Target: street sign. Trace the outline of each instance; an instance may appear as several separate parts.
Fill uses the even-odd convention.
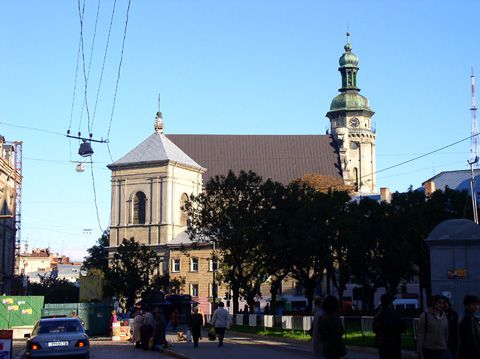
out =
[[[0,359],[12,359],[12,350],[13,330],[0,330]]]

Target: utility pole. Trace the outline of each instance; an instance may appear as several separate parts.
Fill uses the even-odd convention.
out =
[[[475,187],[475,178],[474,165],[475,165],[479,162],[479,158],[477,155],[474,160],[468,161],[467,161],[470,166],[471,175],[470,182],[471,196],[472,202],[472,206],[474,222],[477,224],[479,224],[477,205],[477,201],[476,196],[477,198]]]

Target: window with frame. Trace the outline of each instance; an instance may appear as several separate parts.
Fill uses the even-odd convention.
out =
[[[199,295],[199,285],[197,284],[191,284],[190,287],[190,295],[193,297],[198,297]]]
[[[172,272],[180,272],[180,259],[172,259]]]
[[[133,224],[145,224],[146,216],[146,196],[143,192],[139,191],[134,195],[133,202]]]
[[[218,262],[217,258],[210,258],[209,261],[209,271],[218,271]]]
[[[183,226],[187,226],[187,222],[188,216],[186,209],[185,211],[185,206],[188,200],[188,195],[185,193],[184,192],[181,196],[180,201],[180,225]]]
[[[209,296],[211,297],[216,296],[214,297],[218,297],[218,285],[216,284],[210,283],[209,286]]]
[[[193,257],[192,259],[191,257],[191,266],[190,270],[193,272],[198,272],[199,266],[199,261],[197,257]]]

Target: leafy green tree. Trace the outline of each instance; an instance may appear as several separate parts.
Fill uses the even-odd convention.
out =
[[[111,263],[111,269],[108,276],[109,281],[117,294],[122,298],[126,308],[129,309],[134,305],[136,299],[140,297],[145,292],[150,292],[154,290],[159,277],[158,272],[160,263],[160,259],[155,251],[142,244],[140,244],[132,238],[128,240],[124,239],[113,256]]]
[[[109,271],[108,253],[109,239],[109,229],[103,232],[101,237],[97,240],[97,244],[87,249],[88,254],[85,258],[83,264],[82,269],[87,270],[96,269],[106,273]]]
[[[187,231],[192,241],[197,243],[204,242],[216,244],[214,256],[219,259],[219,274],[224,282],[228,283],[232,290],[234,312],[238,312],[238,300],[240,296],[245,298],[250,308],[254,308],[255,298],[259,293],[261,283],[265,282],[268,277],[266,262],[267,258],[264,248],[265,211],[269,210],[269,194],[261,178],[254,173],[241,171],[238,176],[231,171],[225,176],[216,176],[208,181],[204,192],[195,197],[191,197],[189,202],[185,205],[188,215],[188,227]]]

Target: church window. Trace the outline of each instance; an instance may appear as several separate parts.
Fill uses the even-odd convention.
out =
[[[133,223],[136,224],[145,224],[146,214],[146,197],[144,193],[140,191],[135,194],[135,195],[133,199]]]
[[[185,204],[187,203],[188,199],[188,195],[184,193],[181,195],[180,202],[180,225],[183,226],[187,226],[187,221],[188,215],[186,210],[185,209]]]

